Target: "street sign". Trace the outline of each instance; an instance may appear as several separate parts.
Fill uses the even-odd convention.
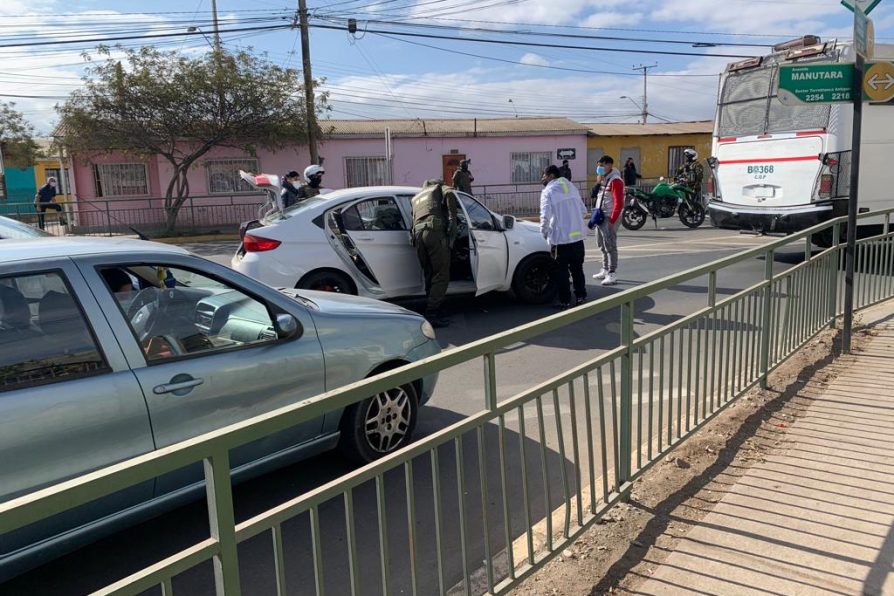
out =
[[[861,11],[855,11],[854,28],[854,47],[856,52],[866,58],[871,58],[874,47],[874,29],[872,21]]]
[[[560,160],[576,160],[576,148],[564,148],[557,150],[557,158]]]
[[[879,62],[866,65],[864,72],[863,83],[863,91],[864,99],[876,102],[886,102],[894,99],[894,63],[890,62]]]
[[[795,105],[801,103],[815,104],[820,103],[842,103],[852,101],[852,94],[854,75],[854,64],[833,64],[823,63],[804,65],[781,65],[779,69],[779,86],[778,97],[779,101],[786,105]]]
[[[841,0],[841,4],[853,12],[861,12],[866,15],[870,14],[873,9],[882,1],[880,0]]]

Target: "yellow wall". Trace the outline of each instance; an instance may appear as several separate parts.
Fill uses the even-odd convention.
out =
[[[55,159],[36,159],[34,167],[36,188],[41,188],[46,182],[48,176],[47,171],[49,169],[59,170],[60,164],[59,160]],[[66,188],[70,193],[62,196],[62,184],[61,180],[57,180],[57,193],[56,201],[68,201],[71,199],[70,194],[71,190],[70,183],[70,175]]]
[[[711,134],[691,134],[687,135],[647,135],[625,136],[588,136],[588,149],[602,149],[604,153],[612,157],[617,167],[623,168],[623,163],[620,159],[622,149],[639,147],[641,164],[638,164],[638,172],[645,179],[654,179],[668,175],[668,148],[674,146],[694,146],[699,155],[699,159],[703,160],[710,155],[712,138]],[[588,179],[591,183],[595,183],[595,172],[588,172]]]

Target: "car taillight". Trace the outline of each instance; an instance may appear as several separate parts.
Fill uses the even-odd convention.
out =
[[[715,181],[713,177],[714,176],[710,177],[709,177],[706,183],[706,190],[708,194],[712,196],[715,195]]]
[[[246,234],[243,239],[243,247],[246,252],[261,252],[273,250],[280,246],[281,241]]]
[[[820,198],[831,198],[833,183],[834,182],[832,174],[824,174],[821,176],[819,192]]]

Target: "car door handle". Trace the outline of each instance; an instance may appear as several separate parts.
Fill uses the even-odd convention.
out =
[[[190,378],[189,380],[185,380],[158,385],[153,388],[153,392],[158,395],[169,393],[175,393],[193,388],[203,384],[205,379],[197,378]]]
[[[363,241],[373,241],[374,239],[374,237],[370,236],[358,236],[357,239]]]

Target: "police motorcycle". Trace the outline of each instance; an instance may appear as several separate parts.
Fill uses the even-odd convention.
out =
[[[628,188],[626,192],[625,206],[621,219],[622,225],[629,230],[637,230],[643,227],[648,216],[652,218],[656,229],[658,228],[657,218],[668,218],[677,215],[682,223],[689,228],[697,228],[705,221],[706,211],[701,198],[696,191],[690,188],[685,175],[681,175],[676,178],[673,184],[669,183],[662,177],[660,182],[650,193],[637,188]]]

